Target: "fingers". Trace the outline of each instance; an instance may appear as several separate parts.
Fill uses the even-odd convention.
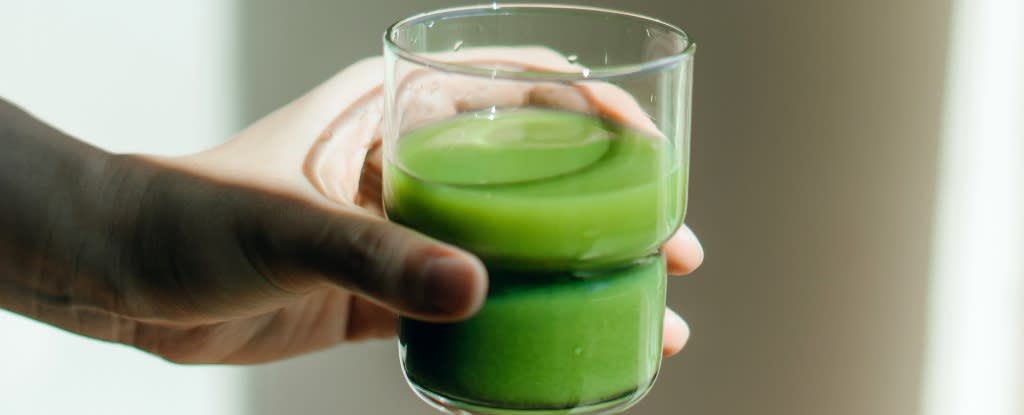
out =
[[[572,88],[555,88],[559,85],[547,84],[537,84],[531,95],[538,95],[529,103],[539,105],[587,113],[596,112],[603,116],[634,127],[656,137],[662,135],[647,112],[632,94],[613,84],[602,81],[584,81],[578,83]],[[573,73],[585,72],[586,68],[578,64],[570,62],[566,56],[554,50],[543,47],[514,47],[465,49],[457,53],[441,53],[430,57],[454,63],[465,63],[483,66],[503,66],[537,71]]]
[[[290,207],[258,215],[264,218],[263,233],[265,252],[261,253],[275,263],[317,272],[335,284],[367,297],[405,315],[429,321],[452,321],[467,318],[479,309],[486,295],[487,284],[486,271],[480,261],[470,254],[364,212],[318,207],[294,201]]]
[[[385,216],[383,204],[383,170],[382,143],[378,141],[372,145],[367,153],[365,161],[363,165],[359,179],[358,191],[354,197],[354,203],[374,214],[381,217]]]
[[[663,356],[668,357],[672,356],[680,352],[683,348],[688,340],[690,333],[689,327],[686,323],[680,316],[670,309],[666,308],[664,317],[663,336]]]
[[[699,241],[695,235],[688,227],[684,225],[665,244],[662,248],[667,260],[668,272],[671,275],[685,275],[690,273],[697,269],[702,263],[704,256],[704,251]]]
[[[350,341],[357,341],[392,337],[396,335],[399,323],[398,317],[392,310],[358,296],[353,296],[350,303],[348,323],[346,327],[345,340]]]
[[[361,190],[360,175],[367,152],[382,133],[383,109],[382,88],[384,61],[378,57],[364,60],[351,66],[273,116],[257,124],[254,128],[276,131],[280,148],[259,157],[253,154],[245,159],[260,159],[262,165],[286,158],[294,165],[289,154],[300,152],[304,155],[303,176],[322,194],[333,200],[345,203],[355,202],[355,195]],[[603,115],[656,135],[661,135],[643,108],[630,94],[616,86],[599,81],[578,83],[574,86],[549,83],[531,83],[452,75],[412,65],[399,65],[394,68],[396,81],[402,83],[395,103],[404,109],[395,120],[397,128],[404,131],[463,112],[493,107],[508,108],[532,105]],[[495,47],[466,49],[429,55],[434,59],[448,62],[514,70],[519,69],[558,72],[582,72],[584,68],[569,61],[562,53],[543,47]],[[274,125],[273,119],[298,119],[286,128]]]

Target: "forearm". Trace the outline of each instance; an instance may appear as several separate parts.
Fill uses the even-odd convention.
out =
[[[110,155],[99,149],[76,140],[36,119],[18,108],[0,99],[0,233],[0,307],[81,333],[109,337],[98,333],[89,333],[97,330],[106,331],[110,322],[103,311],[112,309],[116,302],[116,283],[105,275],[109,265],[104,263],[114,252],[107,210],[113,199],[112,188],[105,183]]]

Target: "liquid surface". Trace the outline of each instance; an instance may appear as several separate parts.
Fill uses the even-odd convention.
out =
[[[524,109],[502,112],[465,114],[444,122],[420,128],[400,137],[392,160],[386,160],[384,197],[388,218],[474,252],[491,265],[518,268],[562,270],[624,262],[651,254],[680,224],[686,191],[670,143],[601,119],[568,112],[534,109]]]

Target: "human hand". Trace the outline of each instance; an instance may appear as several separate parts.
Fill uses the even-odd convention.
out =
[[[116,184],[118,207],[111,215],[115,236],[125,243],[123,262],[107,276],[117,295],[107,315],[114,324],[92,326],[90,335],[125,342],[173,361],[189,363],[252,363],[279,359],[351,341],[395,335],[398,314],[434,321],[453,321],[469,317],[481,306],[486,294],[486,272],[478,258],[380,218],[380,154],[376,144],[381,116],[380,93],[384,63],[377,57],[353,65],[304,96],[253,124],[228,143],[206,152],[179,158],[114,156],[108,179]],[[642,127],[647,118],[615,89],[595,87],[584,101],[552,91],[533,95],[534,103],[552,106],[595,105],[590,109]],[[698,266],[703,256],[696,238],[684,227],[664,247],[671,275],[687,274]],[[688,337],[688,326],[674,313],[666,309],[664,354],[678,353]],[[535,51],[543,56],[517,56],[535,65],[554,60],[549,51]]]

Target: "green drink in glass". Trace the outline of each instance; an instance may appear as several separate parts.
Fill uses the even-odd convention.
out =
[[[403,369],[414,391],[435,407],[453,413],[494,414],[566,414],[619,413],[638,401],[652,386],[660,365],[666,270],[658,248],[679,228],[685,211],[690,85],[693,45],[681,30],[657,20],[621,12],[572,6],[509,5],[450,9],[412,17],[390,27],[385,36],[384,204],[389,219],[473,252],[486,263],[491,280],[487,301],[478,315],[459,323],[432,323],[403,318],[400,330]]]

